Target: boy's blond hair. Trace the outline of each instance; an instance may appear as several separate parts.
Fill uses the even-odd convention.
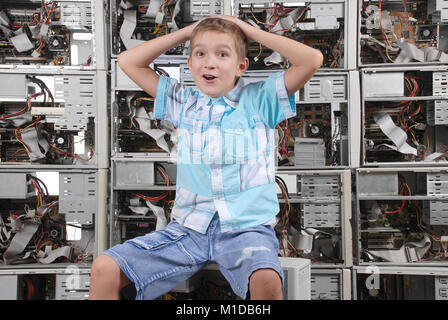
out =
[[[194,42],[195,37],[200,33],[208,31],[213,31],[225,33],[231,36],[234,40],[238,56],[241,59],[247,56],[248,42],[246,37],[241,29],[234,23],[224,19],[216,18],[206,18],[199,22],[197,26],[193,30],[190,41],[192,46]]]

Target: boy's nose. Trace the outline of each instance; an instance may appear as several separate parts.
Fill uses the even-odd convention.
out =
[[[205,62],[204,67],[207,69],[214,69],[215,67],[215,62],[213,58],[207,58],[207,60]]]

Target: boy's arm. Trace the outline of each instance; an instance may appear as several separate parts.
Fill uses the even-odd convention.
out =
[[[118,63],[120,67],[136,84],[153,97],[156,97],[159,77],[153,69],[149,67],[150,63],[166,51],[190,39],[192,31],[196,24],[193,24],[184,28],[160,37],[148,41],[121,53],[118,57]]]
[[[285,84],[288,94],[291,95],[301,88],[313,75],[321,66],[323,62],[323,55],[319,50],[312,48],[297,41],[286,37],[267,32],[252,26],[249,24],[235,17],[222,15],[224,16],[216,16],[233,22],[239,26],[249,40],[255,41],[275,51],[284,57],[288,59],[291,65],[285,73]]]

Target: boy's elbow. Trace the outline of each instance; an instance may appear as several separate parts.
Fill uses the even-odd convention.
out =
[[[126,51],[125,51],[121,53],[117,56],[117,62],[121,69],[123,69],[124,65],[125,65],[126,57],[125,58]]]
[[[324,57],[320,50],[315,49],[314,60],[313,59],[314,63],[313,64],[316,70],[316,71],[322,66],[324,61]]]

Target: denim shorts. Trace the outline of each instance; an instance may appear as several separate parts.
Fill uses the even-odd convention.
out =
[[[193,275],[211,262],[215,262],[221,272],[238,296],[245,300],[251,274],[258,269],[267,268],[275,270],[283,280],[283,273],[278,256],[278,241],[272,227],[268,225],[261,225],[228,232],[221,232],[216,213],[205,234],[200,233],[181,225],[175,221],[170,222],[166,228],[132,239],[109,249],[103,252],[115,260],[126,275],[135,285],[137,293],[136,299],[140,300],[156,298],[168,292]]]

